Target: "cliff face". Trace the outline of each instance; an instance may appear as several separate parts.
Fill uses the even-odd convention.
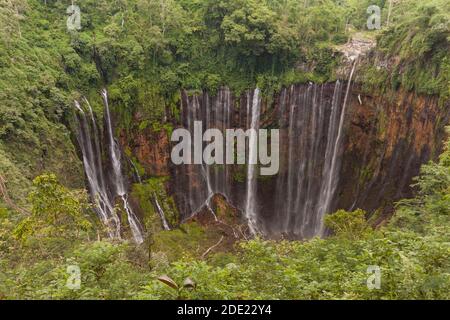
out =
[[[384,216],[390,213],[394,201],[411,195],[412,178],[419,173],[420,165],[438,155],[444,135],[444,128],[449,120],[449,107],[439,107],[437,99],[400,91],[392,95],[390,99],[364,94],[357,85],[351,85],[346,101],[347,83],[331,83],[322,85],[297,85],[284,89],[268,103],[263,98],[259,106],[259,128],[280,128],[280,169],[278,175],[256,178],[252,197],[258,231],[272,237],[308,238],[321,233],[323,214],[333,212],[338,209],[364,209],[371,213],[380,208]],[[147,176],[170,176],[168,191],[175,199],[182,219],[186,219],[209,206],[213,195],[220,194],[246,217],[249,198],[248,165],[187,165],[175,166],[170,162],[171,143],[166,131],[155,132],[147,129],[127,138],[131,142],[128,146],[144,168]],[[255,99],[255,92],[250,92],[236,98],[225,87],[215,96],[209,96],[206,92],[199,96],[189,96],[183,91],[181,105],[181,121],[176,125],[192,131],[192,123],[196,120],[202,121],[205,128],[249,128]]]
[[[146,176],[161,177],[170,175],[170,154],[171,150],[170,145],[170,137],[165,130],[155,131],[150,128],[147,128],[137,132],[133,132],[132,136],[127,136],[123,131],[121,134],[121,143],[126,146],[144,169]],[[138,124],[141,120],[141,116],[138,114],[134,114],[134,119]]]
[[[412,178],[418,175],[422,164],[438,156],[445,133],[445,126],[449,121],[449,106],[438,106],[438,98],[432,97],[420,96],[410,92],[399,91],[387,99],[381,96],[372,96],[363,94],[358,88],[354,88],[348,116],[349,121],[344,149],[343,167],[341,174],[341,185],[336,206],[344,208],[362,208],[371,212],[379,208],[383,208],[385,213],[390,213],[393,201],[411,196],[411,188]]]

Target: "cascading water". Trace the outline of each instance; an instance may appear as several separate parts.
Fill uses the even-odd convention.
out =
[[[122,173],[121,162],[121,154],[120,149],[118,144],[114,138],[113,133],[110,113],[107,92],[105,88],[102,93],[105,109],[105,117],[107,133],[108,134],[109,150],[110,159],[112,163],[113,171],[114,186],[116,189],[116,194],[122,199],[124,208],[127,214],[128,221],[135,241],[139,244],[143,242],[142,228],[136,216],[133,211],[128,202],[128,195],[126,194],[126,190],[124,180]]]
[[[90,121],[88,121],[85,112],[77,100],[75,106],[78,111],[77,116],[78,121],[77,138],[82,152],[84,168],[88,181],[89,188],[92,199],[96,205],[95,209],[103,222],[108,228],[108,233],[111,238],[118,239],[121,237],[121,227],[120,220],[114,209],[114,200],[117,196],[120,197],[125,211],[127,215],[129,225],[135,242],[139,244],[143,242],[143,231],[139,221],[133,211],[129,203],[121,166],[121,155],[119,147],[113,136],[113,132],[106,90],[102,90],[102,94],[105,110],[105,123],[107,134],[108,150],[107,155],[113,169],[110,184],[105,180],[106,175],[102,163],[102,154],[100,144],[99,132],[92,109],[88,101],[84,100],[89,109]]]
[[[328,142],[332,147],[332,151],[327,154],[329,160],[329,153],[332,153],[331,160],[326,162],[330,164],[324,170],[325,188],[321,189],[321,196],[320,201],[321,205],[318,212],[320,223],[316,224],[315,233],[322,236],[324,231],[323,224],[323,218],[325,214],[329,213],[330,205],[336,191],[338,180],[338,173],[340,165],[340,160],[338,157],[341,147],[346,108],[351,85],[352,80],[355,69],[356,68],[357,60],[355,60],[352,67],[349,78],[343,104],[340,114],[338,128],[336,137],[333,142],[331,134],[335,134],[333,132],[329,132]],[[333,105],[334,110],[336,110],[338,106]],[[334,127],[334,120],[333,125]]]
[[[260,107],[260,101],[259,90],[258,88],[254,90],[251,112],[251,120],[250,127],[251,131],[248,146],[248,159],[247,182],[247,193],[245,214],[247,219],[250,231],[254,235],[257,231],[257,214],[255,206],[256,202],[257,172],[258,145],[257,131],[259,127]]]
[[[122,195],[118,195],[122,198],[124,208],[127,214],[128,222],[130,226],[135,242],[139,244],[143,243],[144,240],[143,237],[140,224],[132,209],[129,204],[128,199],[128,195],[124,194]]]
[[[90,122],[88,121],[85,113],[78,101],[75,101],[75,105],[78,111],[77,117],[79,126],[77,132],[77,137],[82,153],[84,168],[87,179],[92,201],[96,204],[95,209],[103,223],[107,226],[108,234],[110,238],[120,238],[120,220],[114,210],[114,206],[105,184],[101,162],[101,154],[99,146],[97,143],[98,132],[93,115]],[[95,138],[91,139],[93,135]]]
[[[266,233],[276,236],[282,235],[291,238],[308,238],[324,235],[323,220],[324,215],[332,211],[339,179],[340,165],[342,154],[342,144],[346,109],[351,83],[351,77],[347,85],[346,95],[342,104],[342,84],[339,80],[334,84],[317,85],[313,84],[283,90],[280,96],[280,112],[286,116],[279,120],[280,129],[285,131],[284,139],[287,150],[284,165],[277,178],[274,215],[266,219],[265,226]],[[328,97],[324,97],[324,92],[331,92],[331,88],[333,93]],[[288,106],[286,101],[291,102]]]
[[[134,162],[130,160],[129,161],[129,162],[134,171],[135,178],[138,183],[141,184],[142,184],[142,179],[139,173],[139,171],[136,166]]]
[[[259,179],[256,162],[257,152],[257,136],[250,135],[247,153],[247,168],[240,165],[216,165],[194,164],[176,167],[177,180],[175,198],[183,218],[188,218],[205,207],[211,211],[210,202],[213,195],[220,194],[235,207],[241,210],[248,223],[249,229],[252,234],[260,233],[269,237],[308,238],[324,235],[323,216],[335,209],[336,192],[338,185],[344,133],[346,107],[350,95],[351,81],[354,70],[354,65],[347,86],[344,100],[343,83],[296,85],[282,89],[273,105],[275,109],[263,109],[259,90],[250,91],[238,100],[233,99],[228,88],[221,88],[216,96],[210,97],[206,92],[198,96],[189,96],[184,92],[182,96],[182,123],[194,135],[194,121],[201,121],[204,129],[217,128],[224,134],[226,129],[240,128],[244,129],[275,128],[280,129],[280,172],[275,176]]]
[[[117,194],[121,196],[125,194],[125,188],[122,175],[121,166],[121,156],[119,147],[114,138],[113,133],[110,114],[107,92],[104,88],[102,91],[102,96],[105,108],[105,124],[106,126],[109,149],[109,154],[111,162],[113,169],[113,177],[115,190]]]
[[[166,218],[163,210],[160,204],[159,203],[158,199],[156,195],[157,194],[153,194],[154,199],[157,211],[159,215],[162,222],[163,229],[167,231],[168,230],[170,230],[170,227]]]

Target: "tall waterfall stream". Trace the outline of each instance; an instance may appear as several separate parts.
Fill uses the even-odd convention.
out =
[[[222,165],[192,164],[179,166],[176,171],[178,194],[178,204],[182,218],[190,217],[205,207],[215,215],[210,203],[214,194],[221,194],[235,207],[240,209],[247,222],[250,233],[298,238],[308,238],[324,235],[323,218],[332,209],[338,183],[341,161],[346,109],[356,62],[354,62],[346,87],[339,81],[333,84],[310,84],[302,87],[294,86],[283,88],[278,96],[276,115],[278,128],[281,132],[281,144],[283,151],[280,156],[281,169],[271,182],[274,184],[272,214],[263,214],[262,195],[259,189],[257,134],[249,134],[247,145],[245,184],[234,182],[238,170],[235,165]],[[105,137],[102,139],[92,108],[85,98],[82,104],[76,102],[78,128],[77,134],[90,193],[99,217],[107,227],[110,238],[121,238],[121,221],[115,210],[115,201],[119,199],[124,210],[135,242],[143,243],[143,229],[129,202],[122,164],[122,155],[118,144],[114,137],[107,92],[103,90]],[[194,135],[196,121],[201,121],[203,129],[218,129],[224,134],[226,129],[238,128],[259,129],[263,121],[262,98],[258,88],[247,92],[240,101],[233,99],[229,88],[221,88],[216,96],[210,97],[206,92],[201,95],[188,96],[182,93],[182,126]],[[155,199],[156,210],[166,231],[170,229],[159,202]],[[325,99],[323,91],[326,86],[333,86],[332,98]]]
[[[142,227],[129,202],[124,178],[122,170],[122,157],[119,146],[114,138],[107,93],[104,89],[102,95],[104,106],[104,118],[106,129],[107,159],[103,159],[101,144],[102,139],[91,107],[88,101],[84,98],[84,109],[79,102],[75,100],[75,105],[78,112],[76,117],[78,124],[77,133],[77,137],[82,154],[85,173],[91,197],[95,205],[96,212],[107,228],[110,238],[121,239],[121,222],[115,208],[115,199],[120,198],[124,210],[125,210],[134,241],[141,244],[144,240]],[[103,160],[107,160],[113,170],[107,170]],[[87,111],[89,114],[89,119],[86,115]]]

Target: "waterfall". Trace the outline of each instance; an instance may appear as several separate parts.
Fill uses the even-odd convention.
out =
[[[125,190],[122,173],[121,166],[121,157],[120,150],[118,144],[114,138],[109,107],[108,98],[106,89],[102,89],[102,94],[105,110],[105,122],[107,133],[108,142],[109,148],[109,154],[111,162],[113,169],[113,174],[114,186],[116,190],[117,195],[121,196],[125,194]]]
[[[106,172],[102,162],[102,155],[100,143],[99,132],[93,112],[92,108],[87,99],[83,99],[89,110],[90,121],[87,120],[86,114],[78,101],[75,101],[75,106],[78,112],[77,116],[78,122],[77,138],[81,149],[85,173],[87,177],[91,198],[96,205],[95,209],[103,223],[108,227],[108,233],[111,239],[120,239],[121,235],[121,227],[120,220],[114,209],[114,198],[120,197],[125,211],[127,215],[129,225],[135,242],[139,244],[143,242],[143,229],[129,202],[121,166],[121,155],[119,146],[114,138],[108,101],[107,92],[103,89],[102,94],[105,110],[105,122],[108,146],[107,155],[113,169],[110,184],[105,180]]]
[[[294,188],[295,181],[294,180],[296,168],[296,164],[294,160],[294,143],[296,143],[294,136],[294,125],[295,123],[294,112],[296,100],[296,95],[294,95],[294,86],[291,86],[290,90],[290,94],[293,98],[290,106],[289,117],[288,137],[289,141],[288,146],[289,151],[288,156],[288,170],[289,174],[287,178],[287,188],[286,192],[287,198],[286,200],[282,199],[283,203],[283,206],[279,208],[280,212],[284,211],[285,218],[279,221],[284,221],[282,230],[285,234],[289,227],[290,219],[289,213],[292,209],[292,203]],[[286,201],[286,203],[283,202]]]
[[[138,220],[129,204],[128,199],[128,195],[126,194],[121,194],[123,195],[118,195],[122,198],[124,208],[127,214],[128,222],[134,239],[136,243],[140,244],[144,241],[139,220]]]
[[[357,60],[355,60],[352,67],[349,78],[342,108],[339,119],[338,129],[336,137],[332,143],[332,152],[331,161],[327,162],[331,165],[324,170],[324,177],[326,181],[325,188],[321,190],[321,206],[319,209],[318,215],[319,223],[316,224],[315,231],[316,234],[322,236],[324,231],[323,216],[329,212],[331,201],[334,196],[337,187],[338,179],[338,172],[340,168],[340,159],[337,158],[341,148],[343,129],[345,117],[345,113],[353,75],[357,64]],[[334,109],[338,109],[336,105],[333,105]],[[329,143],[333,140],[329,137]],[[334,127],[334,120],[333,125]]]
[[[239,209],[248,222],[250,232],[276,238],[303,239],[323,235],[323,216],[334,210],[341,166],[342,146],[345,134],[345,116],[350,97],[351,83],[355,68],[354,64],[346,86],[340,80],[335,83],[295,85],[283,89],[275,98],[275,102],[262,111],[260,90],[249,91],[239,98],[233,97],[228,88],[220,88],[216,96],[211,96],[206,92],[200,95],[187,96],[186,92],[182,92],[182,124],[193,134],[193,121],[202,121],[204,129],[216,128],[224,133],[226,129],[240,128],[257,130],[261,127],[268,128],[278,128],[280,132],[280,169],[277,175],[258,179],[257,164],[257,136],[254,131],[247,140],[246,168],[241,165],[213,165],[197,164],[177,166],[176,171],[175,200],[183,218],[187,219],[204,209],[211,211],[210,201],[215,194],[221,194],[234,207]]]
[[[130,159],[129,158],[129,162],[134,171],[136,181],[140,184],[142,184],[142,179],[139,173],[139,171],[134,162]]]
[[[179,202],[182,212],[186,212],[185,218],[189,217],[196,214],[205,207],[213,216],[217,221],[217,217],[211,206],[211,200],[215,194],[221,194],[228,199],[230,191],[229,188],[230,175],[228,167],[223,165],[208,165],[203,162],[200,164],[191,164],[182,166],[176,168],[178,177],[186,177],[186,179],[180,179],[177,185],[180,189],[181,198]],[[194,121],[201,121],[203,130],[210,129],[219,129],[224,135],[226,129],[230,128],[233,109],[232,105],[231,92],[225,88],[221,88],[217,96],[212,99],[205,92],[202,99],[196,95],[191,97],[187,96],[186,92],[182,92],[183,97],[181,105],[182,113],[182,119],[184,127],[194,136]],[[193,186],[198,186],[194,191]],[[201,144],[206,145],[203,141]]]
[[[257,183],[256,185],[257,174],[255,174],[257,169],[258,145],[257,131],[259,127],[260,105],[259,89],[255,88],[253,96],[253,100],[251,110],[251,122],[250,127],[251,131],[249,140],[248,149],[249,156],[248,157],[247,182],[247,193],[245,214],[247,219],[249,228],[252,234],[257,233],[257,213],[255,209],[256,199],[256,193]]]
[[[218,129],[225,136],[226,129],[240,128],[250,131],[247,141],[246,167],[239,165],[206,164],[194,158],[194,163],[175,167],[176,182],[174,186],[174,198],[183,220],[206,209],[218,220],[211,203],[214,195],[220,194],[246,218],[250,231],[253,235],[258,233],[271,237],[284,237],[298,239],[324,235],[323,218],[335,208],[341,166],[342,146],[345,135],[345,117],[356,65],[355,61],[346,84],[339,82],[319,85],[311,83],[304,85],[294,85],[283,89],[275,98],[274,103],[261,110],[261,94],[258,88],[236,99],[228,88],[222,87],[214,97],[205,92],[199,95],[189,95],[183,90],[181,101],[181,123],[196,139],[207,129]],[[92,108],[85,99],[86,111],[76,102],[77,116],[79,122],[78,137],[83,155],[83,161],[91,195],[101,219],[108,226],[110,237],[120,238],[120,221],[114,211],[114,199],[120,197],[135,241],[139,243],[143,241],[142,227],[130,205],[125,181],[122,171],[121,154],[119,145],[114,137],[107,92],[103,90],[105,130],[105,153],[110,170],[107,175],[103,167],[101,141]],[[258,179],[258,130],[261,126],[280,129],[280,170],[277,175]],[[155,206],[165,230],[169,228],[160,204],[155,197]],[[206,147],[206,141],[195,142],[192,148]],[[198,120],[203,124],[199,129]]]
[[[114,138],[113,133],[110,113],[107,92],[105,88],[102,92],[105,110],[105,119],[108,138],[109,146],[109,154],[113,169],[113,176],[114,182],[113,184],[116,189],[116,194],[122,199],[124,208],[127,214],[129,224],[134,240],[139,244],[143,242],[142,228],[139,221],[128,203],[128,194],[127,196],[121,165],[121,152],[118,144]]]
[[[76,118],[78,121],[77,139],[82,152],[83,161],[85,173],[88,181],[88,185],[92,200],[96,204],[95,209],[101,220],[107,228],[109,238],[116,239],[120,238],[120,220],[114,210],[114,206],[109,195],[103,179],[103,169],[101,163],[101,153],[97,143],[97,137],[98,133],[93,115],[90,122],[88,121],[85,113],[78,101],[75,101],[75,108],[79,111]],[[91,134],[96,138],[92,139]]]
[[[212,212],[213,212],[214,217],[216,218],[215,214],[212,209],[211,206],[210,202],[214,194],[211,183],[210,170],[210,166],[207,165],[203,163],[201,165],[201,173],[203,178],[206,183],[207,197],[205,201],[201,207],[205,206]],[[195,113],[195,119],[200,121],[201,117],[201,109],[198,97],[194,97],[193,102],[192,108]],[[210,122],[209,124],[210,118],[209,111],[207,108],[206,122],[207,123],[203,124],[206,128],[209,128]]]
[[[331,208],[339,178],[342,137],[346,107],[341,103],[342,87],[341,81],[337,81],[334,85],[318,85],[312,84],[296,88],[284,89],[281,96],[291,102],[287,111],[288,119],[286,126],[287,135],[285,144],[287,151],[285,170],[277,176],[276,200],[278,212],[273,219],[269,219],[265,224],[266,234],[281,235],[291,238],[309,238],[323,235],[323,217]],[[333,93],[329,98],[324,98],[324,90],[329,92],[331,88]]]
[[[163,210],[158,201],[158,199],[155,193],[153,195],[156,207],[162,223],[163,229],[167,231],[170,230],[170,227],[168,223]]]
[[[94,134],[93,133],[94,141],[96,166],[99,177],[99,182],[103,189],[105,188],[105,181],[103,172],[102,168],[101,153],[101,149],[100,144],[98,132],[99,134],[99,132],[92,108],[89,102],[85,97],[83,100],[88,107],[91,120],[91,122]]]

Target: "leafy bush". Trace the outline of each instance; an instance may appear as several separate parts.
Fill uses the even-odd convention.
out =
[[[340,210],[335,213],[331,215],[326,216],[324,222],[326,227],[330,228],[335,235],[339,237],[347,238],[353,240],[359,239],[368,232],[369,228],[365,218],[366,214],[363,210],[359,209],[353,212],[347,212],[344,210]]]
[[[35,190],[30,193],[29,198],[32,208],[31,216],[24,219],[17,227],[14,232],[16,237],[26,241],[29,236],[37,236],[68,237],[73,236],[78,237],[81,232],[90,230],[92,225],[86,213],[89,207],[85,192],[70,191],[58,183],[55,174],[40,176],[34,179],[33,184]]]

